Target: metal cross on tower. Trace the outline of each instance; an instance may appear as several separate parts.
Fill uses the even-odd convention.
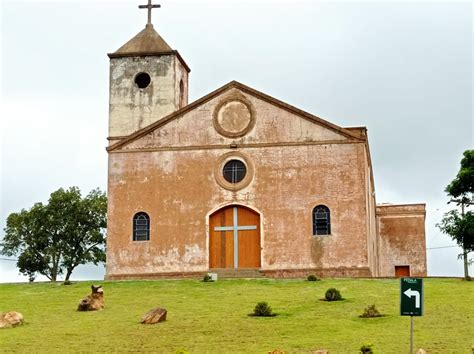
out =
[[[148,4],[146,5],[138,5],[139,9],[148,9],[148,16],[147,25],[151,25],[151,10],[154,8],[159,8],[162,6],[157,4],[152,4],[151,1],[153,0],[148,0]]]

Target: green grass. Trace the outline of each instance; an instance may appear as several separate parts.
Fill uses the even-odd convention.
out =
[[[401,353],[409,351],[409,330],[410,318],[399,316],[399,280],[382,280],[327,279],[317,282],[301,280],[224,280],[213,283],[205,283],[194,280],[103,282],[106,308],[98,312],[76,312],[77,305],[81,298],[90,292],[91,282],[82,282],[67,286],[47,283],[31,284],[0,284],[0,311],[17,310],[25,315],[26,325],[17,328],[0,330],[0,352],[18,351],[31,352],[81,352],[143,351],[172,353],[181,348],[189,352],[235,353],[240,352],[264,353],[277,349],[287,352],[309,352],[316,349],[327,349],[332,353],[357,353],[363,342],[372,342],[377,353]],[[474,329],[474,283],[455,279],[425,279],[425,316],[415,318],[415,348],[424,348],[430,353],[471,353]],[[156,305],[168,309],[167,321],[154,325],[143,325],[139,323],[141,316]],[[259,301],[267,301],[279,316],[266,318],[248,316]],[[337,287],[345,300],[337,302],[320,301],[329,287]],[[359,318],[365,307],[373,303],[385,317],[369,319]]]

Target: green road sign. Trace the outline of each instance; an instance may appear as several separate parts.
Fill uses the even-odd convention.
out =
[[[423,282],[421,278],[401,278],[400,297],[400,314],[403,316],[423,316]]]

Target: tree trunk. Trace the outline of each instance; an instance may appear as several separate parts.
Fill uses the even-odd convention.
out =
[[[61,252],[59,252],[59,253],[53,256],[52,266],[51,273],[52,281],[56,283],[57,277],[60,273],[60,268]]]
[[[468,259],[468,253],[465,248],[463,248],[463,252],[464,268],[464,275],[465,279],[469,279]]]
[[[66,281],[68,281],[71,275],[74,268],[68,268],[66,273],[65,280]]]
[[[53,257],[53,263],[50,272],[50,279],[52,282],[56,282],[58,273],[58,264]]]

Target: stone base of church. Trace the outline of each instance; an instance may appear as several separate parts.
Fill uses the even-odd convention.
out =
[[[309,274],[313,274],[321,278],[332,278],[336,277],[357,278],[368,278],[373,277],[372,273],[368,267],[363,267],[359,268],[353,267],[340,267],[338,268],[325,268],[323,269],[319,268],[297,269],[283,269],[265,270],[261,270],[262,274],[266,277],[271,278],[306,278]]]
[[[200,272],[175,272],[153,273],[148,273],[126,274],[105,274],[105,280],[142,280],[165,279],[177,279],[188,278],[192,279],[201,278],[207,272],[204,271]]]
[[[267,270],[261,269],[260,272],[263,277],[272,278],[306,278],[309,274],[313,274],[321,278],[333,278],[337,277],[356,278],[369,278],[374,277],[368,267],[363,267],[359,268],[353,267],[340,267],[338,268],[327,268],[323,269],[319,268],[297,269],[277,269]],[[213,272],[213,270],[197,272],[174,272],[154,273],[120,274],[106,274],[105,280],[117,280],[166,279],[181,279],[185,278],[192,279],[200,279],[208,272]]]

